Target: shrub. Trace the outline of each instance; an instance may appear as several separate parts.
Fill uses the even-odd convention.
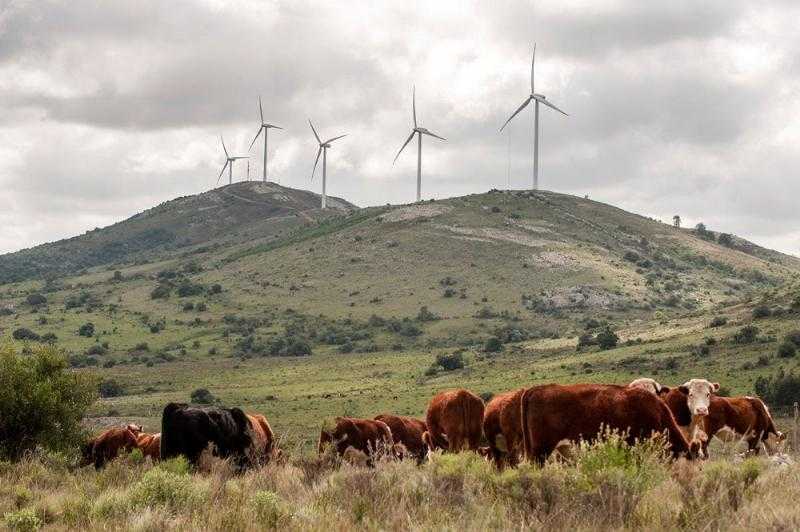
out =
[[[42,334],[41,341],[44,342],[51,344],[54,344],[57,340],[58,339],[55,333],[50,332],[43,335]]]
[[[84,337],[90,337],[94,336],[95,330],[95,325],[91,322],[87,322],[80,326],[78,330],[78,335]]]
[[[12,332],[12,337],[16,340],[21,340],[40,341],[40,335],[27,328],[22,327],[17,329]]]
[[[760,332],[759,328],[753,325],[748,325],[743,327],[738,331],[734,334],[733,339],[734,343],[741,344],[749,344],[754,342],[757,338]]]
[[[733,247],[734,243],[733,236],[728,233],[722,233],[718,236],[717,241],[718,243],[727,247]]]
[[[31,356],[20,356],[10,348],[0,348],[0,456],[17,457],[38,445],[48,450],[62,451],[78,445],[82,437],[81,421],[89,407],[97,398],[97,380],[88,374],[68,371],[68,365],[65,356],[49,345],[33,348]]]
[[[777,374],[771,377],[758,376],[754,384],[755,393],[771,405],[782,406],[790,406],[796,402],[800,402],[800,376],[780,370]]]
[[[794,343],[789,341],[784,341],[778,348],[777,353],[779,357],[784,358],[793,358],[796,354],[796,347]]]
[[[800,348],[800,330],[794,330],[786,334],[785,340],[794,344],[796,348]]]
[[[4,521],[9,530],[16,530],[24,532],[35,531],[42,527],[44,523],[33,508],[28,507],[4,514]]]
[[[46,297],[39,293],[34,293],[27,296],[26,301],[29,305],[34,307],[46,304],[47,302]]]
[[[202,492],[193,484],[193,480],[190,475],[168,471],[161,468],[154,468],[144,474],[142,478],[131,490],[131,501],[135,506],[142,507],[162,506],[174,511],[190,508],[202,500]]]
[[[207,311],[207,307],[206,303],[202,302],[200,302],[195,306],[195,310],[199,312],[203,312]]]
[[[772,313],[769,307],[765,305],[759,305],[752,310],[752,315],[754,319],[761,319],[769,317]]]
[[[579,349],[583,347],[588,347],[592,346],[597,345],[597,341],[595,337],[592,333],[585,333],[580,335],[578,341],[577,348]]]
[[[484,350],[487,352],[493,353],[501,351],[503,348],[503,344],[501,340],[497,336],[493,336],[488,338],[484,346]]]
[[[429,310],[427,306],[422,306],[419,311],[417,316],[417,320],[421,322],[426,322],[435,321],[440,319],[438,315]]]
[[[204,292],[204,287],[200,284],[195,284],[188,280],[183,280],[180,284],[177,289],[178,296],[182,298],[187,297],[199,295]]]
[[[89,347],[86,351],[87,356],[101,356],[107,354],[107,348],[100,344],[94,344]]]
[[[727,324],[727,318],[723,316],[717,316],[712,319],[712,320],[709,325],[709,327],[714,328],[723,326]]]
[[[259,525],[269,529],[277,529],[285,521],[291,518],[291,513],[278,495],[271,491],[258,491],[252,497],[251,501],[255,509],[255,512],[259,520]]]
[[[166,299],[170,296],[172,289],[171,285],[168,283],[160,283],[151,291],[150,295],[151,299]]]
[[[222,286],[219,284],[213,284],[210,288],[209,292],[212,294],[218,294],[222,292]]]
[[[198,388],[191,392],[190,396],[191,402],[198,404],[211,404],[216,402],[216,398],[208,389],[202,388]]]
[[[613,348],[617,346],[619,339],[618,335],[608,327],[607,327],[597,335],[597,342],[601,349],[605,350]]]
[[[113,379],[105,379],[100,383],[99,390],[100,396],[104,398],[117,397],[123,395],[124,389],[122,385]]]
[[[183,311],[189,311],[194,310],[195,307],[193,302],[185,302],[182,308]]]
[[[464,368],[465,366],[465,361],[462,352],[456,352],[451,354],[438,354],[436,357],[435,366],[441,367],[444,371],[452,371]]]

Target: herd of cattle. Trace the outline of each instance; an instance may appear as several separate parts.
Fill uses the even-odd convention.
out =
[[[488,403],[470,391],[462,389],[442,392],[433,397],[428,407],[425,420],[390,414],[381,414],[372,419],[337,417],[333,426],[322,430],[317,448],[322,455],[330,445],[341,456],[369,463],[379,454],[398,458],[409,457],[423,462],[431,451],[476,451],[501,467],[514,465],[525,459],[541,463],[554,451],[566,452],[569,445],[580,440],[591,441],[605,430],[616,430],[625,434],[629,442],[663,434],[674,457],[708,458],[708,441],[715,436],[722,439],[738,438],[748,443],[748,450],[757,453],[762,444],[770,454],[785,436],[776,428],[767,406],[759,398],[716,396],[719,384],[703,379],[693,379],[680,386],[669,388],[649,378],[639,378],[627,385],[576,384],[570,385],[551,384],[518,389],[494,396]],[[273,431],[263,414],[247,414],[240,409],[170,403],[163,410],[161,434],[146,434],[136,425],[112,428],[90,440],[83,448],[83,463],[100,467],[123,452],[137,449],[154,460],[182,455],[195,465],[207,449],[217,456],[229,459],[240,469],[262,464],[279,455]]]

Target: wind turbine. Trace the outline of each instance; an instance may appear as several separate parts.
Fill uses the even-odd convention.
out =
[[[263,165],[263,181],[267,182],[267,162],[268,154],[267,156],[268,140],[268,132],[269,128],[282,129],[284,128],[265,122],[264,119],[263,110],[260,95],[259,98],[259,108],[261,121],[261,125],[249,148],[248,151],[250,150],[261,133],[264,132],[264,142]]]
[[[330,148],[330,143],[348,135],[345,134],[334,137],[323,142],[317,133],[310,119],[309,118],[309,123],[319,145],[311,178],[313,181],[316,168],[321,154],[323,155],[322,184],[321,208],[325,209],[327,207],[326,184],[326,159],[327,149]]]
[[[217,184],[222,176],[227,167],[229,171],[229,184],[232,184],[232,170],[234,161],[238,159],[247,159],[250,157],[244,156],[237,156],[231,157],[227,151],[225,146],[223,137],[220,134],[220,138],[224,152],[226,157],[226,161],[218,177]]]
[[[569,115],[551,103],[547,101],[544,95],[536,93],[534,87],[534,71],[536,44],[534,44],[533,55],[531,69],[531,94],[513,114],[506,121],[500,129],[501,132],[509,122],[529,104],[532,100],[535,101],[534,124],[534,142],[533,155],[534,159],[533,172],[533,190],[538,190],[538,162],[539,140],[539,105],[540,103],[553,109],[569,117]]]
[[[415,134],[418,134],[418,150],[417,173],[417,179],[416,200],[417,202],[421,201],[421,163],[422,141],[422,135],[428,135],[445,141],[446,139],[429,131],[428,129],[418,126],[417,122],[415,100],[415,86],[412,90],[412,105],[413,127],[410,135],[400,149],[393,162],[393,166],[400,154],[413,138]]]

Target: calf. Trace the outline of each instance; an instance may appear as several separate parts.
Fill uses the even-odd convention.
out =
[[[161,434],[159,433],[154,434],[140,433],[137,438],[137,448],[140,449],[144,457],[149,457],[154,461],[160,460],[160,450]]]
[[[224,458],[231,458],[235,466],[241,469],[253,464],[248,454],[252,444],[251,426],[247,416],[241,409],[210,406],[201,407],[178,403],[169,403],[164,409],[162,417],[161,458],[167,459],[181,455],[185,456],[192,464],[196,465],[203,451],[210,447],[215,455]]]
[[[139,425],[130,424],[123,427],[114,427],[103,432],[85,444],[82,449],[83,458],[80,465],[87,465],[90,463],[94,463],[96,469],[99,469],[107,463],[117,457],[122,452],[130,452],[137,447],[137,438],[142,429]]]
[[[423,438],[430,451],[440,449],[456,452],[466,449],[474,451],[478,449],[481,440],[484,409],[484,404],[480,397],[464,389],[442,392],[433,397],[429,405],[426,416],[427,431],[423,434]]]
[[[654,394],[639,388],[615,385],[582,384],[566,385],[551,384],[529,388],[521,396],[521,421],[524,456],[541,464],[562,440],[577,441],[582,440],[593,441],[604,427],[625,433],[627,441],[632,444],[638,439],[650,437],[665,432],[673,456],[693,457],[693,451],[666,404]]]
[[[679,387],[669,394],[666,399],[679,424],[689,427],[696,427],[704,432],[707,437],[703,443],[704,455],[708,455],[708,440],[714,436],[727,440],[736,435],[748,443],[748,452],[758,453],[762,442],[769,453],[774,452],[774,444],[785,439],[785,435],[777,430],[769,410],[761,399],[747,396],[741,397],[722,397],[711,394],[707,394],[708,402],[703,414],[698,415],[690,406],[697,395],[697,389],[686,385]],[[718,389],[717,384],[714,391]]]
[[[385,423],[390,429],[393,440],[395,444],[402,444],[410,456],[414,458],[419,462],[423,460],[427,453],[427,448],[423,440],[423,435],[427,429],[426,423],[422,420],[411,417],[388,414],[380,414],[373,419]]]
[[[526,389],[522,389],[506,392],[493,397],[485,407],[483,430],[488,442],[488,454],[498,466],[502,466],[504,462],[512,466],[518,464],[522,449],[522,437],[520,408],[522,395]]]
[[[322,429],[318,445],[318,453],[323,454],[327,446],[333,445],[338,456],[344,456],[348,448],[352,448],[356,451],[361,451],[372,460],[377,454],[392,450],[393,442],[392,432],[387,424],[378,420],[343,417],[337,417],[333,428],[329,430]]]

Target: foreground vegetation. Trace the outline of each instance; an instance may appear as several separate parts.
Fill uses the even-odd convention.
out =
[[[607,442],[583,446],[569,464],[552,461],[541,469],[527,464],[500,473],[476,454],[438,455],[420,467],[411,461],[379,463],[375,468],[339,463],[330,456],[316,457],[300,455],[236,476],[224,462],[208,460],[199,471],[191,471],[183,460],[174,460],[154,465],[137,453],[118,459],[103,470],[73,469],[62,455],[33,455],[17,463],[0,462],[0,514],[6,527],[17,529],[62,528],[137,530],[259,530],[263,529],[326,530],[368,529],[381,530],[508,530],[529,527],[548,530],[585,529],[790,530],[800,526],[800,514],[795,503],[800,495],[800,465],[779,465],[765,458],[738,459],[729,454],[701,465],[665,460],[662,448],[652,441],[630,448],[613,435]]]

